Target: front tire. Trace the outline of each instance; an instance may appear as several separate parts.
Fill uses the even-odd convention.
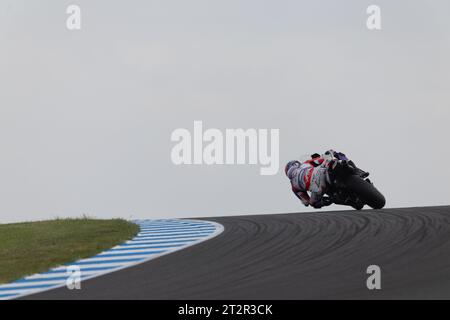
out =
[[[384,207],[386,202],[385,197],[377,190],[373,184],[358,177],[359,176],[352,175],[347,178],[345,183],[347,187],[350,191],[354,193],[365,203],[374,209],[380,209]]]

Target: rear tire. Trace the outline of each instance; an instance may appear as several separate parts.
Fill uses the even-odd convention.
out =
[[[374,209],[379,209],[383,208],[386,202],[385,197],[375,188],[373,184],[358,177],[351,174],[347,179],[345,183],[347,187],[350,191],[354,193],[365,203]]]

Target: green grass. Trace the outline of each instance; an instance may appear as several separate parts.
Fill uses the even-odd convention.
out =
[[[60,219],[49,221],[32,222],[9,224],[0,224],[0,283],[6,283],[24,276],[46,271],[51,268],[83,258],[90,257],[94,255],[132,238],[138,232],[139,226],[121,219],[101,220],[86,218],[80,219]]]

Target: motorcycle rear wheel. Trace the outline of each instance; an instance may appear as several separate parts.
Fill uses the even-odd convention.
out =
[[[359,176],[351,175],[346,179],[345,183],[348,189],[359,196],[362,201],[374,209],[380,209],[384,207],[386,202],[385,197],[377,190],[373,184],[360,178]]]

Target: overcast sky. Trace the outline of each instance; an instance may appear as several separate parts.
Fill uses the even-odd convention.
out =
[[[450,4],[447,0],[421,1],[298,1],[264,1],[256,0],[198,1],[113,1],[107,0],[43,1],[0,0],[0,223],[87,214],[96,217],[148,218],[153,217],[183,217],[307,211],[292,194],[282,168],[276,176],[260,176],[258,166],[175,166],[170,159],[172,131],[178,128],[193,129],[193,120],[202,120],[205,128],[280,128],[280,160],[283,164],[294,157],[333,148],[344,152],[364,169],[369,170],[376,185],[386,196],[389,207],[449,204],[450,152],[448,141],[450,134]],[[371,3],[381,6],[382,30],[370,32],[366,27],[366,9]],[[75,3],[81,7],[82,28],[76,32],[66,29],[66,7]]]

